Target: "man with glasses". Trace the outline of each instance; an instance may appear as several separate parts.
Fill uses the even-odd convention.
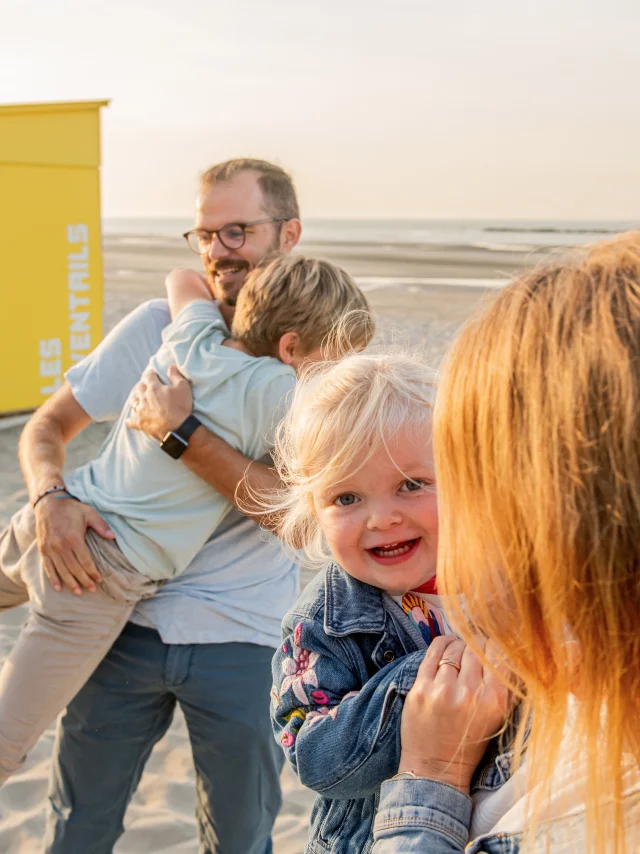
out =
[[[47,854],[110,854],[123,829],[124,813],[153,747],[168,729],[177,702],[185,715],[197,777],[197,817],[202,854],[269,854],[271,829],[280,805],[279,775],[283,756],[271,733],[269,717],[270,661],[280,638],[280,619],[298,594],[298,569],[250,518],[233,511],[181,577],[167,583],[153,598],[140,604],[115,645],[60,719],[56,741],[50,792],[51,809],[45,846]],[[91,422],[116,419],[171,318],[165,300],[155,300],[138,307],[114,329],[91,355],[68,372],[65,385],[36,413],[23,432],[20,454],[31,499],[46,493],[35,508],[39,549],[52,584],[65,584],[90,597],[97,575],[83,540],[88,526],[109,537],[108,527],[92,509],[62,494],[64,445]],[[210,168],[202,177],[194,230],[185,235],[189,246],[202,257],[206,280],[226,322],[231,323],[237,296],[251,268],[272,250],[288,252],[297,244],[301,231],[296,194],[289,176],[278,167],[260,160],[232,160]],[[263,463],[253,463],[191,419],[190,385],[174,372],[171,386],[161,386],[155,375],[147,375],[133,393],[138,417],[132,425],[157,437],[177,465],[187,465],[231,502],[248,467],[251,488],[272,484],[274,473]]]

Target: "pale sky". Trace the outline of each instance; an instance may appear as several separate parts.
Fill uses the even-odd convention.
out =
[[[103,213],[107,216],[191,216],[197,173],[222,158],[249,155],[275,160],[293,172],[306,217],[640,219],[640,0],[291,0],[0,0],[0,103],[109,98],[113,101],[103,113]]]

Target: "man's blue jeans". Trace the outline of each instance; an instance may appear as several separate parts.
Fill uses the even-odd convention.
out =
[[[46,854],[110,854],[123,829],[124,812],[139,782],[146,760],[171,723],[175,705],[179,702],[186,720],[195,764],[197,787],[197,817],[202,854],[270,854],[271,830],[281,804],[279,777],[284,757],[272,734],[269,716],[272,649],[251,644],[232,643],[185,645],[165,645],[157,632],[129,623],[95,673],[69,706],[58,726],[50,789],[51,808],[45,843]]]

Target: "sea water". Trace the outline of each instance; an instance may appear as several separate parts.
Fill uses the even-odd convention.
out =
[[[477,220],[409,220],[355,219],[310,219],[304,218],[303,239],[305,243],[333,244],[396,245],[418,246],[425,245],[469,246],[494,250],[526,250],[538,247],[569,246],[597,240],[628,229],[640,227],[640,222],[607,221]],[[103,223],[103,234],[136,237],[179,237],[194,225],[188,218],[104,218]]]

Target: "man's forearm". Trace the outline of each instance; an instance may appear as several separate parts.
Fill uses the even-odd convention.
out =
[[[222,439],[201,426],[195,432],[189,440],[189,444],[180,461],[185,464],[197,475],[245,514],[256,520],[261,526],[273,531],[277,531],[278,519],[276,515],[265,513],[259,496],[279,486],[280,482],[275,470],[260,462],[251,460],[229,445]]]
[[[226,443],[223,439],[201,426],[190,437],[188,447],[180,458],[180,463],[188,466],[196,475],[207,483],[242,512],[254,519],[263,527],[275,532],[279,529],[279,519],[275,514],[267,515],[256,496],[279,486],[279,479],[274,470],[264,464],[249,459]],[[155,372],[148,369],[132,392],[133,413],[126,422],[129,428],[141,430],[160,442],[168,431],[177,429],[192,412],[193,398],[190,384],[179,372],[175,365],[170,365],[168,371],[169,384],[162,383]]]
[[[65,455],[61,431],[54,425],[50,425],[45,422],[40,422],[33,424],[29,423],[21,436],[19,448],[19,459],[31,501],[35,500],[38,495],[51,486],[63,483],[63,471]]]
[[[19,446],[19,459],[30,497],[32,501],[48,487],[62,483],[65,454],[65,444],[91,422],[89,417],[74,399],[68,387],[64,386],[59,392],[39,409],[25,427],[21,436]]]

